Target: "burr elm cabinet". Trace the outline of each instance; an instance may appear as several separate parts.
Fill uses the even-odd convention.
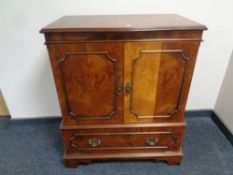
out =
[[[185,128],[184,115],[185,107],[196,60],[199,45],[202,40],[202,33],[206,28],[205,26],[177,15],[128,15],[106,16],[65,16],[45,27],[41,31],[45,36],[48,51],[63,118],[60,128],[62,133],[64,144],[64,162],[67,167],[75,167],[82,163],[86,163],[96,160],[123,159],[149,159],[165,161],[171,164],[180,164],[183,155],[181,146]]]

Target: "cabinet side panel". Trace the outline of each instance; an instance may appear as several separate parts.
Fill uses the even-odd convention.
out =
[[[57,51],[56,45],[49,44],[48,43],[47,48],[49,55],[50,63],[52,70],[54,80],[57,94],[60,106],[60,108],[62,115],[66,113],[66,103],[65,96],[63,91],[62,80],[60,77],[62,76],[61,73],[60,69],[59,71],[59,66],[57,61],[58,59],[56,55]]]
[[[186,77],[183,82],[183,87],[180,99],[179,106],[179,111],[177,114],[177,118],[185,116],[184,115],[185,109],[191,84],[193,75],[196,62],[197,57],[200,44],[200,41],[192,41],[191,43],[190,41],[188,45],[186,42],[182,42],[181,45],[182,48],[184,52],[184,54],[189,60],[187,64],[187,68]]]

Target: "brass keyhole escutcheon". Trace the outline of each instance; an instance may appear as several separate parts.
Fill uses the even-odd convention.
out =
[[[146,142],[149,146],[155,146],[159,141],[159,139],[157,138],[148,138],[147,137]]]
[[[90,138],[89,140],[88,138],[88,143],[93,147],[95,147],[101,144],[101,140],[97,138]]]
[[[119,83],[118,81],[116,89],[117,93],[117,95],[121,95],[122,93],[123,87],[120,81]]]
[[[131,92],[132,87],[131,87],[130,83],[127,83],[125,87],[126,96],[127,94],[128,96]]]

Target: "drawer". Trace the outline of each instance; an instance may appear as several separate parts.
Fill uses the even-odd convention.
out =
[[[176,144],[176,138],[173,134],[172,132],[129,132],[127,133],[112,133],[82,134],[74,134],[72,138],[70,140],[71,147],[72,147],[80,151],[85,150],[103,150],[124,149],[168,149]]]
[[[139,129],[137,128],[125,129],[119,128],[121,129],[113,129],[109,130],[104,129],[88,130],[63,130],[63,135],[64,137],[66,150],[70,152],[83,152],[88,151],[86,152],[99,151],[116,151],[118,150],[125,151],[142,150],[159,151],[178,150],[180,146],[183,135],[183,129],[169,128],[164,129],[162,128],[143,128]]]

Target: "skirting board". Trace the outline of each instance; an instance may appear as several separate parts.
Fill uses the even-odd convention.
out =
[[[36,125],[52,123],[57,123],[61,122],[61,117],[45,117],[26,119],[10,119],[10,116],[0,116],[0,128],[5,128],[9,126],[10,125]],[[213,110],[189,110],[185,112],[185,117],[210,117],[229,141],[233,146],[233,135],[223,123],[216,114]]]

